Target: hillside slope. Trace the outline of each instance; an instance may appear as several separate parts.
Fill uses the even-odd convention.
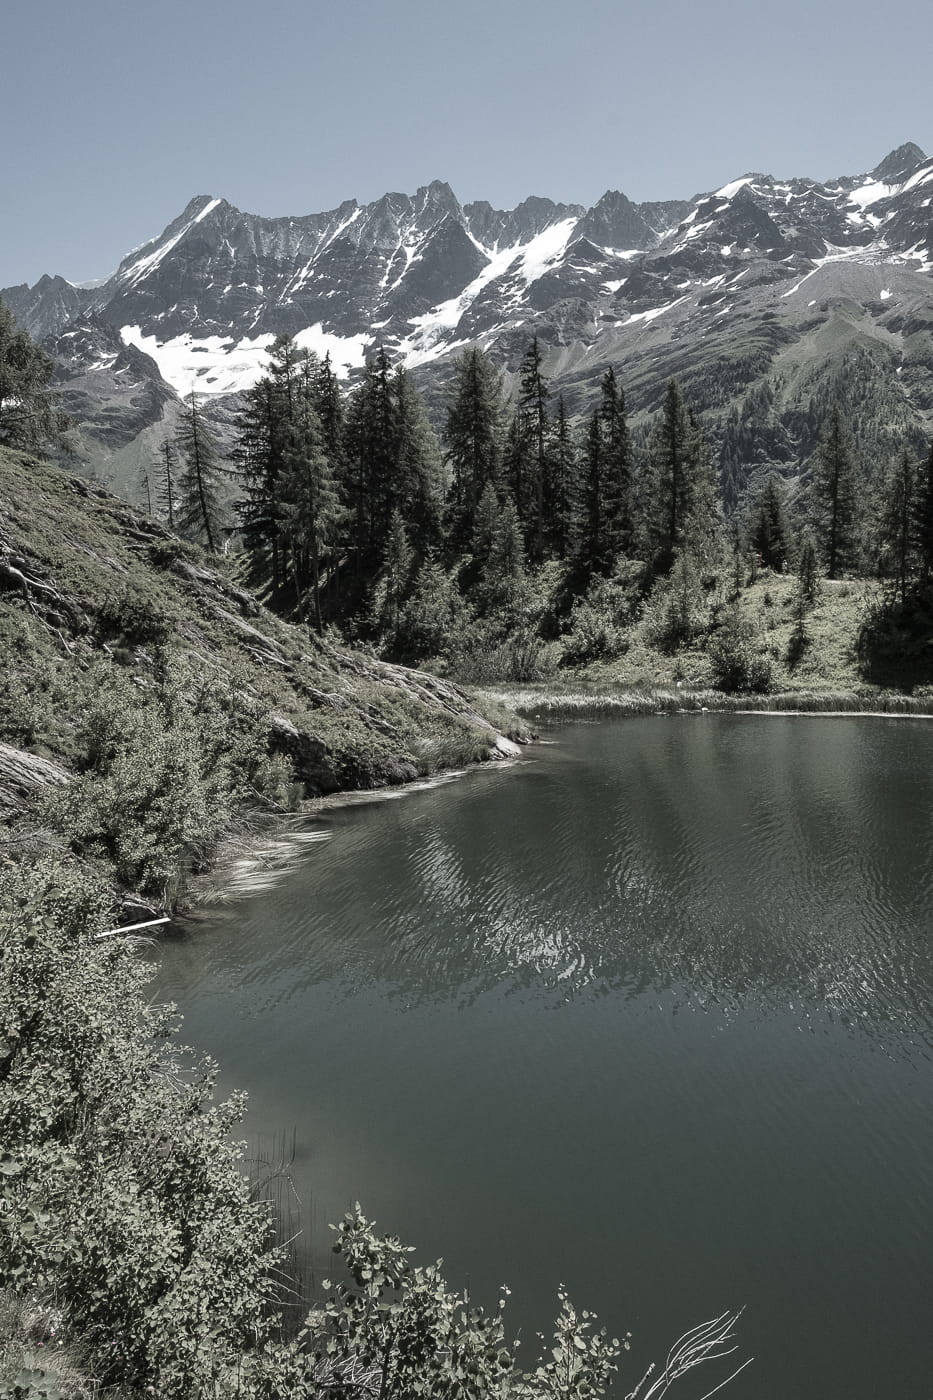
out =
[[[102,490],[27,456],[0,449],[0,655],[5,683],[0,706],[0,812],[19,813],[68,777],[113,763],[121,744],[141,743],[148,725],[165,726],[168,749],[182,750],[194,723],[202,751],[209,738],[214,768],[236,750],[240,776],[237,798],[275,805],[345,788],[367,788],[405,781],[463,761],[503,756],[515,750],[457,687],[424,674],[354,654],[272,615],[233,581],[229,570]],[[110,712],[95,712],[110,695]]]

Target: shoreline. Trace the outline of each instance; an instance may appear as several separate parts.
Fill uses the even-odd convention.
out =
[[[683,691],[662,685],[655,689],[606,687],[599,690],[553,689],[543,683],[540,690],[532,685],[511,687],[507,685],[476,688],[476,698],[490,697],[527,719],[560,722],[579,720],[723,713],[742,716],[895,719],[933,719],[933,697],[912,697],[899,694],[860,696],[853,692],[783,692],[758,696],[711,691]],[[521,761],[522,747],[508,740],[510,752],[492,750],[488,759],[378,788],[348,789],[308,799],[298,812],[267,815],[261,830],[233,832],[220,842],[210,869],[190,878],[186,902],[173,917],[173,923],[198,921],[199,912],[274,888],[300,861],[309,847],[330,840],[330,830],[313,828],[316,820],[329,812],[351,807],[393,801],[461,779],[490,765],[510,767]]]
[[[667,686],[633,688],[621,686],[553,688],[544,683],[540,685],[492,686],[484,688],[481,694],[504,704],[528,719],[549,720],[624,717],[630,716],[717,713],[837,717],[859,715],[875,718],[933,718],[933,695],[915,697],[895,692],[864,694],[853,691],[782,691],[769,694],[729,693],[707,689],[693,691]]]
[[[264,830],[233,832],[218,844],[210,869],[190,877],[186,902],[172,916],[172,924],[196,921],[200,912],[245,897],[251,897],[274,887],[300,862],[308,847],[329,841],[332,833],[326,829],[313,830],[313,823],[327,813],[353,807],[399,800],[415,793],[433,789],[492,768],[498,770],[510,768],[521,762],[522,748],[513,743],[515,753],[499,750],[496,757],[380,788],[347,789],[306,800],[301,811],[267,815]]]

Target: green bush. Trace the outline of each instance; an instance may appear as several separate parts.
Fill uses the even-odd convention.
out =
[[[766,693],[772,689],[772,659],[759,650],[756,632],[752,624],[742,617],[736,609],[731,609],[726,614],[709,644],[708,651],[715,685],[728,693],[741,692]]]
[[[171,1019],[162,1009],[147,1007],[139,996],[147,974],[126,942],[94,936],[109,925],[107,905],[85,874],[44,864],[34,870],[8,869],[0,873],[0,942],[4,948],[0,993],[0,1282],[20,1293],[52,1293],[81,1340],[94,1372],[101,1380],[149,1384],[166,1400],[204,1394],[269,1333],[262,1302],[271,1296],[267,1213],[253,1202],[226,1137],[241,1105],[211,1105],[212,1068],[191,1066],[169,1037]]]

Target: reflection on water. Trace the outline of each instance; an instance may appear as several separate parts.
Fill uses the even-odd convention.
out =
[[[558,1281],[654,1351],[699,1318],[746,1302],[743,1336],[760,1356],[738,1396],[925,1395],[933,1352],[924,1316],[933,1285],[933,1239],[923,1202],[931,1184],[931,851],[933,727],[904,721],[704,715],[581,725],[559,731],[559,745],[533,751],[516,772],[486,771],[400,802],[328,813],[331,839],[279,888],[221,912],[165,948],[158,987],[186,1010],[188,1038],[219,1056],[231,1083],[252,1088],[258,1128],[297,1121],[310,1168],[316,1248],[323,1247],[324,1224],[354,1198],[482,1292],[508,1278],[525,1329],[544,1325]]]

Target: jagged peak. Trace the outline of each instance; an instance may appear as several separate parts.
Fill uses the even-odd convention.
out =
[[[925,162],[928,158],[924,151],[914,142],[907,142],[892,150],[870,173],[875,179],[891,183],[900,176],[908,174],[914,167]]]
[[[621,191],[608,188],[588,212],[592,213],[597,210],[612,209],[636,209],[634,203]]]

